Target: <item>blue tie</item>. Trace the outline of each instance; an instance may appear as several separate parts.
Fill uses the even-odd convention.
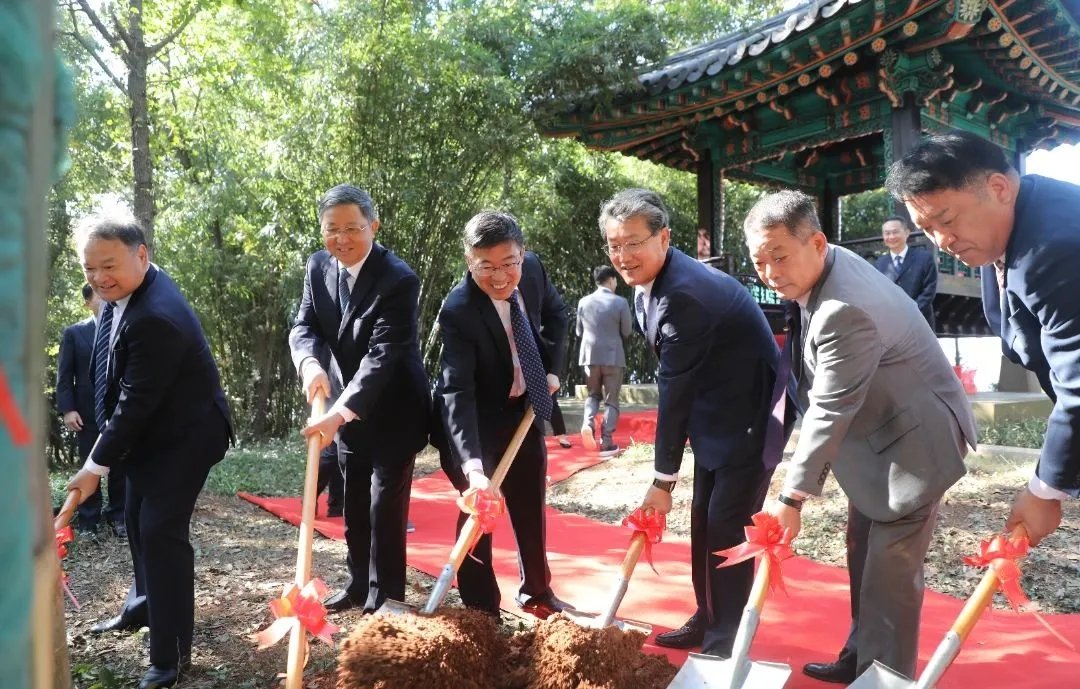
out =
[[[108,369],[110,349],[109,344],[111,337],[113,314],[114,306],[107,302],[103,306],[95,338],[93,359],[94,371],[95,418],[99,431],[103,431],[108,419],[105,407],[105,400],[108,383]]]
[[[648,326],[644,298],[644,292],[638,291],[635,298],[635,307],[638,317],[639,324],[643,333],[647,334]]]
[[[898,274],[902,266],[902,257],[898,255],[894,257],[894,268]]]
[[[341,315],[344,315],[348,308],[350,297],[350,292],[347,280],[349,275],[347,269],[339,263],[338,290],[339,303]]]
[[[519,302],[519,292],[515,288],[509,300],[512,330],[519,360],[526,386],[526,394],[537,416],[545,420],[551,420],[553,401],[548,388],[544,366],[532,330],[521,309]]]

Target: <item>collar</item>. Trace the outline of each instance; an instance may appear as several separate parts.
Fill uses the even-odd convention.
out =
[[[614,291],[610,289],[603,285],[598,285],[597,293],[598,292],[606,292],[614,295]]]
[[[343,267],[349,274],[351,278],[355,281],[359,273],[368,259],[371,255],[374,244],[372,244],[364,258],[350,266],[345,266],[338,260],[339,271]]]
[[[646,308],[648,308],[648,304],[651,297],[651,292],[655,283],[655,277],[654,280],[648,282],[634,287],[635,297],[635,302],[637,294],[642,294]]]
[[[895,253],[890,250],[890,254],[893,259],[897,257],[904,259],[908,252],[909,246],[905,245],[904,249],[898,253]]]

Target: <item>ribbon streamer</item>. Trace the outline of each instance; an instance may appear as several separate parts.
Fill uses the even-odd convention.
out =
[[[778,588],[786,594],[781,567],[782,561],[795,555],[790,547],[791,537],[789,529],[782,527],[777,519],[769,513],[762,511],[751,516],[752,525],[744,527],[746,538],[746,542],[730,548],[714,552],[713,554],[727,559],[716,567],[719,568],[731,566],[758,556],[768,557],[772,566],[773,574],[770,578],[770,589]]]
[[[267,629],[260,632],[255,637],[260,650],[275,644],[298,624],[307,632],[332,647],[334,646],[333,636],[340,628],[326,620],[327,612],[321,601],[327,592],[327,586],[318,578],[309,581],[301,590],[294,583],[286,586],[281,597],[270,602],[269,606],[276,619]]]
[[[1023,607],[1031,604],[1020,586],[1020,568],[1015,561],[1027,555],[1030,541],[1025,537],[1013,541],[1002,535],[997,535],[992,538],[981,542],[979,553],[973,556],[967,556],[963,558],[964,563],[973,567],[991,567],[997,577],[1000,589],[1016,612],[1020,612]]]
[[[31,441],[31,432],[18,406],[13,394],[4,368],[0,364],[0,418],[7,427],[14,445],[20,447],[28,445]]]
[[[67,544],[75,540],[74,532],[71,526],[56,530],[54,534],[54,542],[58,559],[62,561],[68,554]],[[69,577],[61,568],[59,574],[61,586],[77,611],[81,611],[81,606],[71,590],[69,586]]]
[[[645,559],[654,572],[658,574],[653,562],[652,553],[652,545],[661,542],[663,533],[666,528],[666,516],[653,510],[646,511],[641,508],[637,508],[622,520],[622,525],[628,528],[635,534],[631,536],[631,542],[638,532],[644,533],[646,537],[644,551]]]

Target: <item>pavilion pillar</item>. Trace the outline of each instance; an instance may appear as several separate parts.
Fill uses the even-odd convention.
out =
[[[697,164],[697,204],[698,258],[721,256],[724,252],[724,216],[723,173],[715,161],[711,149],[705,148]]]
[[[822,230],[830,242],[835,243],[839,238],[839,197],[835,189],[827,181],[818,196],[818,204],[819,220]]]

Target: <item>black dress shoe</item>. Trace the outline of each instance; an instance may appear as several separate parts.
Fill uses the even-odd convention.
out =
[[[522,611],[532,615],[542,620],[545,619],[566,609],[575,610],[573,606],[557,598],[554,594],[550,592],[540,596],[533,596],[523,603],[519,601],[518,605]]]
[[[809,663],[804,666],[803,673],[812,678],[826,682],[842,684],[849,684],[854,682],[857,674],[855,665],[849,662],[838,662],[829,663]]]
[[[110,526],[118,539],[126,540],[128,535],[127,530],[125,525],[120,523],[115,523]]]
[[[677,629],[657,635],[654,640],[656,645],[669,648],[684,649],[700,646],[704,640],[705,630],[705,621],[695,614],[684,625]]]
[[[179,678],[179,667],[160,667],[152,664],[138,685],[139,689],[158,689],[168,687],[173,687],[177,682]]]
[[[362,607],[364,603],[353,598],[347,590],[343,589],[330,596],[323,601],[324,607],[330,612],[339,612],[358,607]]]
[[[93,634],[101,634],[109,632],[128,632],[135,631],[146,625],[146,623],[123,615],[120,615],[104,620],[92,626],[89,631]]]

